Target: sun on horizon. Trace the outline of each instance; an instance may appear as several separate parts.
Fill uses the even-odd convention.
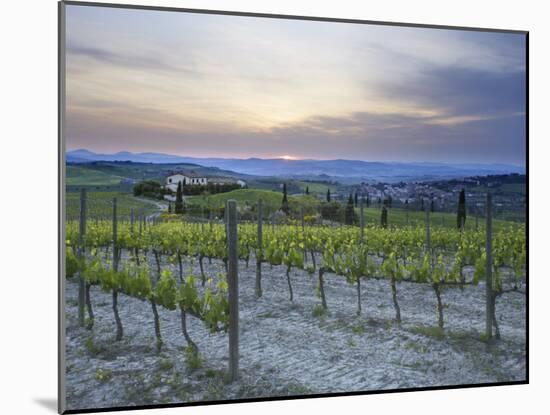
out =
[[[280,159],[289,160],[297,160],[300,158],[298,157],[297,157],[289,155],[283,155],[279,157]]]

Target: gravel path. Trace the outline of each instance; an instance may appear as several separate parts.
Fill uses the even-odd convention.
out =
[[[240,262],[240,380],[232,384],[225,382],[223,374],[227,367],[228,339],[225,333],[209,334],[202,322],[192,317],[188,318],[188,331],[200,350],[202,359],[200,364],[186,360],[179,313],[160,309],[161,327],[164,343],[163,350],[157,354],[154,336],[153,315],[149,304],[123,295],[119,295],[119,309],[124,329],[124,339],[114,342],[115,326],[110,295],[93,286],[91,294],[96,320],[92,331],[77,327],[77,282],[67,281],[67,397],[69,409],[150,404],[335,392],[375,390],[524,380],[526,375],[525,333],[526,309],[525,295],[515,293],[504,294],[497,302],[497,314],[503,339],[489,345],[480,339],[484,329],[484,285],[442,289],[446,327],[443,333],[437,330],[436,298],[428,284],[398,283],[398,296],[403,321],[400,328],[395,323],[389,281],[369,280],[362,283],[362,316],[356,316],[356,288],[333,274],[325,274],[325,289],[329,312],[323,315],[314,312],[320,303],[315,294],[317,277],[300,270],[291,271],[295,303],[290,303],[284,267],[263,266],[263,297],[257,300],[254,295],[255,272],[252,260],[248,269]],[[204,260],[206,271],[212,275],[224,271],[222,262]],[[197,261],[190,261],[184,266],[200,276]]]

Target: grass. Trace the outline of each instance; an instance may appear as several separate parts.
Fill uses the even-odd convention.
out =
[[[143,210],[142,212],[147,215],[159,210],[153,201],[150,202],[135,198],[132,194],[128,193],[110,192],[87,192],[87,215],[89,219],[100,218],[112,218],[112,201],[115,196],[117,199],[117,212],[118,216],[130,216],[130,211],[133,207],[136,215]],[[66,211],[68,219],[76,219],[79,217],[80,205],[80,194],[77,192],[68,192],[66,195]]]
[[[319,193],[326,194],[328,188],[333,193],[336,191],[337,187],[336,185],[322,183],[314,182],[298,181],[294,181],[299,187],[301,191],[305,191],[308,186],[309,188],[309,193]]]
[[[196,370],[201,368],[203,366],[203,362],[201,357],[199,353],[194,350],[191,346],[188,346],[184,348],[184,357],[187,368],[192,372]]]
[[[86,349],[91,356],[95,356],[97,355],[103,351],[102,347],[96,345],[94,342],[92,337],[88,337],[85,342],[84,345]]]
[[[194,196],[189,198],[189,203],[198,208],[206,208],[210,206],[216,208],[224,206],[226,200],[232,199],[237,201],[238,206],[243,207],[248,206],[254,208],[258,200],[262,199],[264,207],[264,214],[279,209],[282,201],[282,193],[268,190],[252,189],[239,189],[227,193],[205,196]],[[390,208],[388,214],[388,222],[389,226],[401,227],[406,225],[408,215],[408,224],[412,226],[425,224],[426,216],[425,212],[409,210],[408,214],[404,208]],[[288,196],[289,204],[292,211],[297,212],[303,206],[306,215],[312,212],[319,212],[320,202],[315,197],[311,196]],[[432,227],[443,227],[456,229],[456,213],[446,212],[430,212],[430,222]],[[380,224],[381,211],[379,207],[364,208],[365,224]],[[514,223],[513,222],[500,219],[493,219],[493,230],[499,231]],[[465,225],[467,230],[475,230],[475,217],[467,216]],[[480,217],[478,221],[478,229],[484,229],[484,218]],[[356,208],[357,217],[361,209]]]
[[[438,340],[442,340],[444,337],[444,330],[441,328],[437,326],[432,327],[424,326],[419,326],[417,327],[413,327],[409,330],[414,333],[434,338]]]
[[[206,196],[202,195],[198,196],[193,196],[188,198],[190,204],[201,207],[214,207],[218,208],[224,206],[226,201],[231,199],[237,201],[238,206],[255,206],[260,198],[266,210],[276,210],[281,207],[282,199],[282,192],[256,189],[239,189],[234,191]],[[292,210],[293,206],[303,206],[304,208],[317,206],[319,202],[312,196],[288,196],[288,201]]]
[[[365,328],[361,325],[355,325],[357,326],[353,326],[351,329],[353,333],[361,336],[362,335],[365,333]]]
[[[526,194],[526,187],[525,183],[505,183],[507,184],[503,184],[500,188],[501,191],[506,192],[512,192],[517,193]]]
[[[102,171],[79,166],[73,166],[71,165],[66,167],[66,184],[69,186],[104,186],[117,185],[124,177],[107,173]]]
[[[432,227],[443,227],[456,229],[456,213],[442,212],[430,212],[430,223]],[[395,226],[400,227],[407,225],[407,210],[400,208],[390,208],[388,212],[388,226]],[[365,224],[380,224],[381,213],[381,209],[377,207],[364,208]],[[426,212],[408,210],[408,224],[412,226],[420,225],[424,226],[426,219]],[[498,219],[493,219],[493,230],[499,231],[515,223],[509,221]],[[475,218],[471,216],[467,216],[465,226],[467,230],[475,230]],[[480,217],[478,220],[478,229],[483,229],[484,225],[484,218]],[[356,212],[359,218],[360,209],[356,207]]]
[[[107,382],[112,379],[113,375],[111,370],[98,368],[95,373],[95,379],[103,383],[103,382]]]
[[[327,310],[321,305],[319,304],[317,304],[313,307],[312,312],[312,316],[315,317],[319,317],[323,316],[327,314]]]
[[[483,186],[468,188],[468,192],[477,192],[486,193],[488,190],[492,193],[501,193],[499,192],[513,193],[526,194],[526,183],[505,183],[497,187],[493,187],[489,188]]]
[[[166,371],[171,370],[174,366],[174,364],[170,359],[166,358],[162,358],[159,363],[159,368],[164,371]]]

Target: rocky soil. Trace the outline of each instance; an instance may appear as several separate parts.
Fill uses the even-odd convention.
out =
[[[224,333],[210,334],[201,321],[188,316],[188,331],[200,350],[200,360],[191,358],[184,351],[186,344],[181,331],[179,312],[159,309],[164,346],[160,352],[156,351],[152,311],[149,303],[119,294],[119,309],[124,329],[124,339],[115,342],[115,325],[110,295],[93,286],[91,296],[96,318],[93,330],[79,328],[77,322],[77,282],[66,281],[66,385],[68,409],[76,409],[280,396],[353,391],[362,391],[525,380],[526,373],[526,300],[524,294],[508,293],[498,299],[497,312],[502,338],[488,343],[483,338],[485,316],[484,285],[446,288],[442,292],[445,320],[444,332],[437,329],[436,298],[429,284],[398,283],[398,296],[403,321],[400,327],[396,323],[389,282],[382,280],[366,280],[362,285],[362,314],[357,317],[356,288],[343,278],[328,273],[324,277],[329,313],[322,313],[316,293],[317,278],[301,270],[291,271],[295,301],[290,303],[284,267],[263,266],[263,295],[259,300],[254,297],[255,272],[252,260],[248,269],[242,261],[239,268],[240,294],[240,379],[233,383],[226,382],[225,374],[228,364],[228,336]],[[210,265],[206,259],[205,266],[210,276],[224,271],[223,263],[213,260]],[[184,267],[199,276],[198,261],[189,260]]]

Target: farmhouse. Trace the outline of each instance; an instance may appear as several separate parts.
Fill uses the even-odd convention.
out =
[[[206,185],[208,182],[208,178],[197,175],[193,170],[188,172],[180,172],[172,174],[166,177],[165,187],[175,192],[177,189],[178,183],[182,182],[181,183],[185,185]]]

